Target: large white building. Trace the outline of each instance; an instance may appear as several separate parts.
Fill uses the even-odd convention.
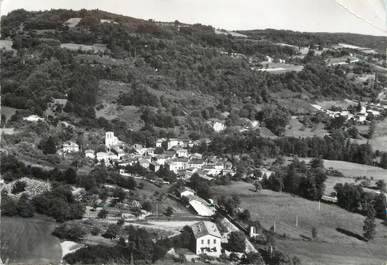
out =
[[[105,138],[105,146],[108,148],[110,148],[117,145],[119,142],[118,138],[115,135],[114,137],[114,132],[108,131],[107,133],[106,131]]]
[[[202,254],[206,254],[210,256],[219,257],[221,254],[221,235],[215,223],[207,221],[201,221],[191,226],[195,240],[195,253],[198,255]]]

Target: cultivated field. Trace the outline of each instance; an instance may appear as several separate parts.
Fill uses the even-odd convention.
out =
[[[21,218],[14,218],[2,217],[1,234],[1,257],[4,263],[8,259],[10,263],[37,264],[60,264],[62,252],[59,239],[51,235],[56,223],[36,218],[29,218],[25,219]]]
[[[373,242],[367,243],[339,232],[335,229],[340,228],[348,230],[361,236],[364,217],[358,214],[354,214],[346,211],[336,206],[322,203],[319,211],[319,203],[311,201],[285,193],[279,193],[267,190],[255,193],[252,185],[244,182],[238,182],[228,186],[219,186],[215,187],[216,194],[226,194],[230,195],[235,194],[239,196],[241,200],[241,207],[249,210],[253,219],[259,220],[265,228],[270,228],[276,222],[276,232],[281,235],[286,234],[287,239],[279,240],[278,244],[282,250],[289,251],[290,254],[299,256],[306,264],[367,264],[366,262],[372,262],[368,264],[377,264],[387,259],[387,254],[384,247],[387,243],[387,226],[382,225],[380,220],[378,220],[376,238]],[[310,241],[312,227],[316,227],[318,232],[318,240]],[[298,224],[296,227],[296,219],[298,216]],[[375,263],[371,261],[373,257]]]

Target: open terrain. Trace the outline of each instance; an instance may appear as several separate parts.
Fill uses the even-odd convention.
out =
[[[358,214],[348,212],[336,206],[322,203],[319,211],[319,203],[285,193],[281,193],[265,190],[256,194],[252,184],[241,182],[236,182],[231,185],[214,187],[217,195],[221,194],[238,195],[241,200],[241,207],[249,210],[253,220],[259,220],[263,226],[267,229],[276,224],[276,232],[281,235],[286,234],[286,239],[279,240],[278,244],[280,248],[292,255],[297,255],[307,264],[364,264],[369,260],[370,264],[378,264],[387,259],[387,254],[384,246],[387,242],[387,227],[381,224],[380,220],[377,221],[377,231],[375,241],[367,243],[339,232],[335,229],[340,228],[348,230],[353,233],[361,235],[364,217]],[[311,242],[311,233],[312,227],[316,227],[318,232],[318,239]],[[296,227],[296,219],[298,216],[298,224]]]
[[[51,235],[56,223],[39,218],[30,218],[26,219],[12,217],[14,218],[2,217],[1,236],[1,257],[4,262],[8,259],[10,263],[37,264],[59,264],[62,254],[60,243],[59,239]]]

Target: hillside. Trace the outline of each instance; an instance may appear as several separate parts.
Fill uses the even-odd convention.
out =
[[[220,120],[233,128],[243,128],[248,120],[253,121],[259,119],[256,112],[268,105],[286,106],[288,114],[304,113],[311,101],[330,99],[375,99],[380,91],[380,87],[356,83],[346,77],[346,72],[369,73],[369,67],[362,64],[367,59],[377,62],[382,56],[378,54],[370,54],[367,58],[359,51],[357,55],[362,61],[356,64],[331,67],[326,60],[349,54],[348,48],[333,48],[342,41],[361,46],[376,47],[370,43],[379,43],[379,38],[358,35],[310,34],[296,32],[268,30],[243,32],[246,35],[226,33],[201,24],[189,25],[178,22],[166,23],[121,16],[98,10],[55,10],[35,12],[15,10],[3,18],[2,35],[7,42],[11,41],[13,50],[2,50],[2,105],[26,111],[25,114],[48,115],[48,104],[54,99],[68,99],[67,104],[61,106],[59,119],[67,119],[77,125],[120,129],[127,126],[134,131],[144,128],[187,136],[193,132],[206,136],[212,131],[208,124],[214,119]]]

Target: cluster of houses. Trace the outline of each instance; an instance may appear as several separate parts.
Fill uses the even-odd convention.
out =
[[[333,118],[340,117],[344,117],[348,120],[352,120],[359,123],[363,123],[367,121],[367,118],[378,118],[382,113],[383,107],[373,104],[369,104],[366,106],[362,105],[360,111],[353,113],[348,110],[335,110],[325,109],[321,106],[316,104],[312,104],[310,105],[319,111],[326,113],[329,117]]]
[[[161,138],[156,141],[155,147],[145,147],[139,144],[135,144],[130,146],[118,139],[113,132],[106,132],[105,137],[105,143],[106,151],[100,152],[96,152],[91,149],[84,150],[85,157],[95,161],[99,163],[103,163],[107,166],[117,165],[123,168],[127,166],[133,166],[138,163],[144,168],[155,172],[159,171],[162,166],[173,172],[183,179],[189,179],[195,173],[205,179],[210,180],[220,175],[235,174],[232,163],[225,159],[214,156],[204,159],[202,155],[198,153],[190,153],[189,148],[204,143],[208,144],[211,140],[205,139],[194,141],[188,139],[172,138]],[[80,148],[78,144],[72,141],[65,141],[57,152],[60,156],[80,152]],[[121,174],[127,174],[124,170],[120,170]]]

